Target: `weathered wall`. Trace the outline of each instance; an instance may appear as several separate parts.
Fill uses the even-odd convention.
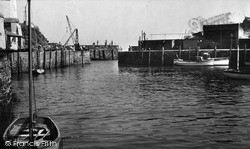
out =
[[[90,54],[91,60],[117,60],[118,58],[118,49],[114,48],[114,49],[101,48],[98,48],[94,49],[90,49]]]
[[[177,58],[176,54],[177,55],[179,55],[179,50],[165,50],[164,52],[161,50],[152,50],[150,51],[143,51],[119,52],[118,55],[118,61],[119,65],[129,65],[134,66],[138,65],[145,66],[169,66],[173,65],[173,60]],[[214,49],[202,49],[202,51],[205,51],[209,53],[211,57],[214,57],[216,52],[216,57],[229,57],[230,53],[231,52],[227,49],[218,49],[215,53]],[[191,61],[196,59],[194,58],[197,54],[195,50],[195,49],[191,49],[189,53],[189,50],[182,50],[181,54],[181,58],[185,60],[189,60],[189,56]],[[245,50],[241,49],[240,52],[240,66],[244,66],[243,65],[246,59],[246,61],[250,61],[250,51],[247,50],[246,58],[245,57]],[[237,52],[234,48],[232,51],[230,64],[230,68],[235,68],[236,66],[236,56]]]
[[[59,50],[55,50],[53,51],[40,51],[33,52],[33,68],[40,68],[45,69],[63,67],[76,64],[85,64],[90,63],[90,51],[70,51],[66,50],[66,51]],[[28,72],[28,52],[15,52],[11,54],[9,58],[10,60],[10,64],[12,73],[19,73]]]
[[[0,53],[0,105],[4,105],[10,101],[11,97],[11,73],[10,64],[7,57],[8,57],[8,54],[2,53]]]

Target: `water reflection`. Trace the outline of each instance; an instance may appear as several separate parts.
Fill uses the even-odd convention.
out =
[[[63,147],[67,149],[100,148],[213,148],[220,147],[225,148],[245,148],[249,146],[250,107],[249,96],[250,98],[249,82],[235,81],[225,79],[222,73],[224,69],[211,67],[200,68],[174,67],[118,67],[117,61],[99,61],[83,67],[78,66],[48,71],[43,75],[34,78],[37,98],[40,114],[49,115],[57,122],[65,138]],[[14,75],[13,87],[20,100],[14,107],[14,114],[27,114],[27,79],[24,74],[21,78],[15,79]]]

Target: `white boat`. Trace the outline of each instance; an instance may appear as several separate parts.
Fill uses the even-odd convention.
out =
[[[203,56],[196,56],[196,61],[183,61],[183,59],[179,59],[177,55],[177,59],[174,59],[174,63],[175,65],[184,66],[228,66],[229,64],[229,58],[225,57],[210,58],[210,55],[207,53],[203,53]]]
[[[250,72],[246,72],[238,71],[234,69],[228,69],[224,71],[223,74],[227,77],[233,79],[248,80],[250,80]]]
[[[174,59],[174,64],[180,66],[213,66],[214,64],[214,60],[212,59],[200,61],[183,61],[183,59]]]
[[[44,74],[45,72],[45,70],[43,69],[33,69],[32,72],[34,75]]]
[[[3,139],[4,140],[7,147],[11,147],[19,149],[29,148],[33,144],[36,148],[37,149],[58,149],[60,144],[60,132],[57,126],[50,117],[37,117],[33,123],[32,137],[32,141],[30,141],[31,137],[30,136],[30,118],[28,117],[24,117],[22,118],[18,118],[13,121],[4,132]]]
[[[211,58],[214,59],[214,62],[213,66],[228,66],[229,64],[229,58],[225,57],[220,57],[216,58]]]
[[[4,148],[27,149],[34,149],[58,149],[60,145],[60,132],[57,126],[53,120],[51,118],[43,116],[37,116],[37,112],[33,112],[33,105],[34,96],[33,85],[32,60],[31,37],[30,4],[30,0],[28,0],[28,4],[29,20],[28,25],[29,23],[29,28],[28,32],[29,32],[28,38],[29,42],[28,46],[29,46],[29,81],[29,116],[22,118],[18,118],[16,119],[8,126],[3,135],[3,140],[5,144]],[[34,105],[35,105],[37,104],[35,102]],[[36,106],[35,107],[34,109],[36,110]]]

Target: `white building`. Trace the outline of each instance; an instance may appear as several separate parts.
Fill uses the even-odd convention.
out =
[[[0,14],[2,14],[2,18],[4,18],[4,27],[6,38],[5,37],[6,43],[6,49],[17,50],[21,44],[21,38],[17,38],[22,36],[22,32],[21,27],[19,24],[19,21],[17,17],[17,9],[16,0],[0,0]],[[1,20],[0,23],[2,23]],[[1,24],[0,26],[1,28]]]

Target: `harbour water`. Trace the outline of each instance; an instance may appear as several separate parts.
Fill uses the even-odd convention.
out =
[[[54,119],[60,128],[63,139],[63,147],[66,149],[94,149],[98,148],[103,149],[159,149],[172,148],[176,149],[181,148],[211,148],[216,149],[227,148],[241,148],[246,149],[250,147],[250,82],[246,81],[229,80],[225,78],[222,73],[225,68],[211,67],[196,68],[188,67],[178,67],[174,66],[168,67],[119,67],[117,61],[93,61],[90,65],[80,66],[73,66],[66,68],[46,71],[46,74],[34,77],[37,108],[41,115],[47,115]],[[13,105],[14,116],[23,115],[28,115],[28,75],[24,74],[20,76],[13,75],[13,89],[19,101]]]

